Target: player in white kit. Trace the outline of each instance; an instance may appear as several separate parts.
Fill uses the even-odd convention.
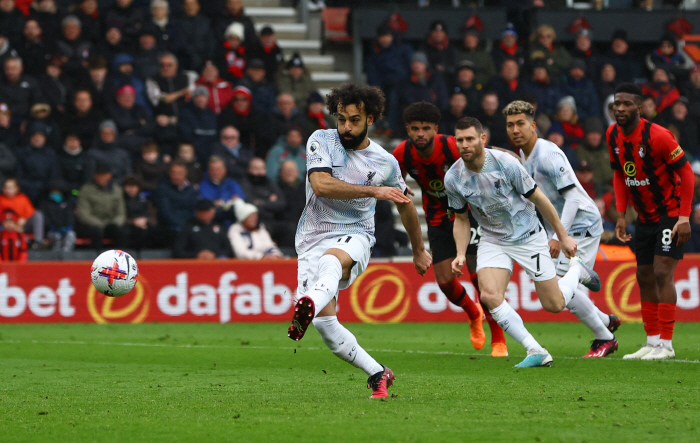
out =
[[[517,262],[535,282],[536,291],[544,309],[550,312],[561,312],[570,301],[579,282],[592,290],[600,290],[600,279],[594,271],[587,267],[576,256],[577,242],[567,234],[553,206],[521,164],[509,154],[484,148],[486,137],[481,124],[476,118],[464,117],[456,123],[455,137],[462,161],[455,162],[445,176],[445,184],[451,209],[455,212],[454,235],[457,246],[457,256],[453,262],[453,273],[461,275],[470,234],[470,224],[466,213],[468,206],[482,229],[482,236],[477,255],[477,268],[482,302],[487,306],[493,317],[507,333],[527,349],[527,357],[515,367],[551,366],[552,357],[526,329],[521,317],[505,300],[504,295],[512,273],[513,263]],[[571,258],[569,271],[557,282],[554,264],[550,256],[546,231],[540,226],[535,207],[557,232],[564,254]]]
[[[354,335],[338,322],[335,309],[339,289],[347,289],[366,268],[375,242],[374,221],[376,199],[389,200],[395,203],[412,244],[414,265],[419,275],[424,275],[433,260],[423,244],[417,212],[411,200],[406,196],[407,190],[397,161],[391,154],[367,137],[368,127],[382,116],[385,101],[383,93],[377,88],[349,83],[333,89],[327,97],[328,112],[337,117],[338,129],[316,130],[307,142],[307,163],[306,206],[299,221],[295,241],[298,258],[298,275],[297,300],[288,334],[293,340],[301,340],[312,321],[327,345],[336,356],[365,371],[369,375],[368,386],[373,392],[372,398],[388,397],[387,388],[393,383],[394,375],[390,369],[380,364],[359,345]]]
[[[596,205],[580,184],[566,156],[554,143],[538,137],[534,120],[534,108],[530,103],[523,101],[513,101],[502,110],[507,120],[507,132],[516,147],[520,148],[523,165],[555,208],[567,233],[577,241],[577,255],[589,268],[593,268],[603,230],[600,213]],[[617,351],[618,343],[613,333],[621,323],[616,316],[604,314],[595,306],[582,290],[578,287],[567,307],[578,319],[593,331],[594,337],[590,350],[583,358],[600,358]],[[569,260],[560,250],[559,241],[551,226],[546,225],[549,238],[550,255],[554,258],[558,275],[563,277],[569,268]]]

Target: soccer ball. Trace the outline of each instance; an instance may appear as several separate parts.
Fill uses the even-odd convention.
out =
[[[134,258],[127,253],[121,250],[109,250],[99,255],[94,261],[91,267],[91,279],[93,284],[98,291],[106,296],[115,297],[121,296],[127,293],[133,289],[138,279],[138,267]]]

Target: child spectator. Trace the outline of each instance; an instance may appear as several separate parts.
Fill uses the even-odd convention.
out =
[[[560,124],[564,132],[565,140],[565,144],[569,146],[573,149],[576,149],[584,135],[583,127],[581,125],[577,113],[576,102],[572,96],[564,96],[559,102],[557,106],[557,111],[553,119]]]
[[[2,223],[3,229],[0,233],[0,261],[13,261],[26,262],[28,258],[26,237],[17,224],[18,216],[12,209],[5,209],[0,214],[0,218],[2,218]]]
[[[126,226],[129,246],[139,250],[150,245],[149,238],[156,223],[156,214],[152,203],[141,191],[141,182],[137,176],[133,175],[126,177],[123,183],[125,207],[126,207]]]
[[[202,167],[195,154],[195,147],[190,143],[181,143],[179,146],[176,158],[185,163],[187,167],[187,179],[191,184],[197,185],[202,181],[203,175]]]
[[[44,244],[44,216],[41,211],[37,211],[27,195],[21,192],[20,187],[17,181],[14,177],[9,177],[4,180],[0,197],[0,211],[8,210],[12,210],[17,217],[15,221],[18,230],[23,232],[27,231],[33,234],[35,243],[40,246]]]
[[[64,194],[67,184],[62,180],[55,180],[49,183],[49,192],[47,198],[43,200],[40,207],[43,214],[45,214],[45,222],[47,229],[47,237],[51,242],[52,250],[57,251],[69,252],[74,249],[76,238],[76,234],[74,230],[75,220],[75,199],[66,199]]]
[[[239,199],[233,204],[238,222],[231,226],[228,231],[228,237],[231,243],[235,256],[241,259],[252,259],[254,260],[272,258],[280,258],[284,256],[273,241],[269,233],[262,224],[259,224],[258,215],[258,210],[255,205],[243,201]]]
[[[166,163],[160,157],[158,145],[153,142],[147,142],[142,145],[141,152],[141,158],[136,164],[135,173],[141,185],[142,190],[151,193],[155,192],[159,183],[165,175],[168,168]]]

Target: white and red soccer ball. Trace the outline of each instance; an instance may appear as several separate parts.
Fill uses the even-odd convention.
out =
[[[99,255],[94,261],[91,267],[91,279],[93,284],[98,291],[106,296],[115,297],[121,296],[127,293],[133,289],[138,279],[138,266],[134,258],[127,253],[121,250],[108,250]]]

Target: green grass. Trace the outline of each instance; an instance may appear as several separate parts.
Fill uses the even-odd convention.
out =
[[[396,373],[396,382],[387,401],[369,400],[365,374],[331,355],[313,329],[301,343],[288,340],[285,324],[5,325],[0,325],[0,442],[40,442],[188,442],[247,441],[272,442],[493,441],[514,442],[531,441],[576,442],[698,441],[700,434],[700,324],[677,324],[674,345],[679,360],[663,362],[621,361],[622,354],[635,351],[643,338],[642,325],[624,325],[618,332],[620,351],[607,359],[587,360],[576,358],[586,352],[590,338],[581,324],[528,324],[531,331],[555,358],[553,367],[517,370],[511,367],[525,355],[520,345],[509,341],[510,359],[491,359],[488,344],[482,352],[471,349],[466,324],[348,325],[363,346]]]

